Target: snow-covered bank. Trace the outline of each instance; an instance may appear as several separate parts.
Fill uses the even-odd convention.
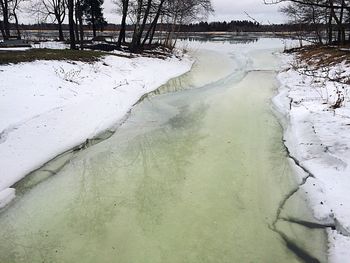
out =
[[[38,61],[34,62],[0,66],[0,208],[5,206],[15,196],[14,191],[10,187],[30,172],[36,169],[59,154],[76,146],[108,129],[114,129],[134,104],[139,100],[141,96],[154,90],[172,78],[189,71],[192,65],[192,60],[186,56],[181,59],[174,57],[165,60],[139,57],[131,59],[114,56],[107,56],[100,61],[95,63],[51,61]]]
[[[277,75],[281,85],[277,96],[273,99],[274,105],[281,115],[285,131],[284,136],[285,143],[291,155],[303,169],[296,169],[301,184],[300,190],[304,192],[316,219],[324,223],[335,225],[335,230],[327,229],[329,238],[329,262],[338,263],[350,262],[350,160],[350,86],[346,80],[350,75],[350,65],[342,62],[326,68],[322,67],[312,70],[308,70],[308,65],[301,63],[296,64],[296,58],[292,55],[283,55],[284,63],[283,70]],[[303,178],[307,178],[306,183],[301,183]],[[339,78],[345,81],[338,82]]]

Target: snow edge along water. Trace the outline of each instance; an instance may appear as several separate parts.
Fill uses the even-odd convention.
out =
[[[13,185],[32,172],[38,169],[61,154],[70,150],[97,136],[106,131],[115,130],[123,120],[132,107],[145,95],[157,89],[170,80],[180,76],[191,70],[195,60],[186,54],[178,54],[164,60],[160,59],[139,57],[130,59],[113,56],[106,56],[98,62],[92,64],[80,62],[58,61],[39,61],[1,66],[0,73],[3,84],[1,88],[0,107],[2,113],[0,127],[0,187],[0,209],[6,207],[16,197]],[[18,112],[14,114],[15,108],[20,108]],[[11,116],[6,119],[6,113]],[[40,99],[39,93],[45,100]]]
[[[343,152],[335,151],[328,153],[328,148],[338,144],[344,134],[346,130],[337,131],[337,125],[327,125],[327,122],[339,122],[339,120],[330,121],[329,112],[326,108],[325,103],[320,103],[320,99],[316,97],[312,88],[315,81],[314,79],[303,76],[290,66],[296,58],[292,55],[281,54],[282,66],[277,78],[279,85],[277,94],[272,100],[272,106],[284,130],[283,140],[291,160],[291,164],[298,181],[299,190],[303,192],[316,220],[325,225],[328,236],[328,260],[332,263],[342,263],[350,261],[350,241],[349,232],[350,220],[348,208],[350,195],[345,192],[349,183],[349,147],[343,147]],[[333,134],[337,134],[338,138],[326,139]],[[327,95],[333,91],[328,87]],[[343,114],[349,114],[347,108]],[[348,139],[344,144],[349,144]]]

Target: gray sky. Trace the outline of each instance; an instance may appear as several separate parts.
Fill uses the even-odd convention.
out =
[[[252,17],[261,23],[267,24],[268,23],[282,23],[286,21],[278,11],[280,5],[264,5],[263,0],[212,0],[215,11],[214,15],[209,18],[209,21],[221,21],[242,20],[246,19],[249,20],[249,17],[243,12],[246,12]],[[117,13],[115,4],[113,4],[112,0],[105,0],[104,5],[104,14],[107,19],[109,23],[120,23],[120,17]],[[34,23],[38,21],[38,19],[31,16],[26,13],[21,13],[20,18],[20,23]],[[51,22],[50,18],[47,22]]]
[[[215,12],[214,17],[210,18],[210,20],[217,20],[221,21],[224,20],[228,21],[233,20],[249,19],[244,12],[246,12],[252,17],[258,21],[264,23],[268,23],[268,21],[272,23],[277,23],[284,22],[284,18],[282,16],[278,11],[280,5],[265,5],[263,0],[216,0],[211,0],[214,6]]]
[[[212,0],[213,5],[215,10],[215,15],[209,18],[210,21],[227,21],[236,20],[249,19],[244,12],[246,12],[251,16],[258,21],[262,23],[279,23],[286,22],[282,15],[278,11],[279,5],[264,5],[263,0]],[[110,23],[119,23],[120,18],[115,13],[115,7],[111,0],[105,0],[104,9],[105,16]]]

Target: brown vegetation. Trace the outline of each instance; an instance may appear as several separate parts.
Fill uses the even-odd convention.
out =
[[[14,63],[14,64],[22,62],[31,62],[37,60],[63,60],[74,61],[93,62],[97,61],[103,56],[107,54],[107,53],[95,51],[62,50],[48,49],[31,49],[24,51],[0,51],[0,64],[7,64]]]
[[[307,46],[300,48],[291,49],[286,51],[288,53],[295,53],[299,61],[303,61],[310,65],[318,68],[322,67],[335,65],[340,63],[344,61],[350,65],[350,46],[317,46],[311,45],[313,46]]]

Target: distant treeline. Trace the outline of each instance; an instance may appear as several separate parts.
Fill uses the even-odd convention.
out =
[[[181,25],[178,32],[285,32],[312,31],[315,29],[315,25],[296,24],[274,24],[266,25],[255,22],[244,20],[234,20],[230,22],[207,22],[191,23],[187,25]],[[38,24],[20,24],[19,26],[21,30],[57,30],[57,24],[51,23],[40,23]],[[121,25],[108,23],[104,25],[101,31],[118,31],[121,29]],[[162,28],[166,28],[170,25],[162,23],[157,25],[157,30],[162,30]],[[126,25],[126,31],[132,31],[135,27],[132,25]],[[66,31],[70,29],[68,24],[62,24],[62,29]],[[92,25],[84,25],[84,30],[92,30]],[[15,24],[10,24],[10,28],[14,31],[16,27]],[[317,28],[322,27],[326,28],[326,25],[317,25]],[[150,24],[146,24],[146,28],[150,28]]]
[[[22,30],[57,30],[57,24],[53,23],[39,23],[37,24],[20,24],[19,27]],[[109,23],[104,25],[104,26],[99,28],[100,31],[115,31],[120,30],[120,25],[114,24],[109,24]],[[83,25],[84,30],[93,30],[92,25],[86,24],[88,25]],[[64,23],[62,25],[62,30],[66,30],[65,31],[69,30],[69,25]],[[16,26],[12,23],[11,22],[10,27],[11,30],[15,30]]]
[[[230,22],[223,21],[225,22],[203,22],[186,25],[182,25],[181,27],[181,31],[186,32],[217,32],[238,31],[253,31],[258,29],[260,25],[258,24],[260,23],[245,20],[239,21],[241,20],[234,20]]]
[[[315,25],[302,24],[298,23],[278,24],[268,24],[270,25],[259,24],[258,22],[245,20],[234,20],[230,22],[223,21],[225,22],[203,22],[185,25],[181,25],[180,31],[183,32],[286,32],[309,31],[313,31],[315,26]],[[317,26],[322,27],[322,24]]]

